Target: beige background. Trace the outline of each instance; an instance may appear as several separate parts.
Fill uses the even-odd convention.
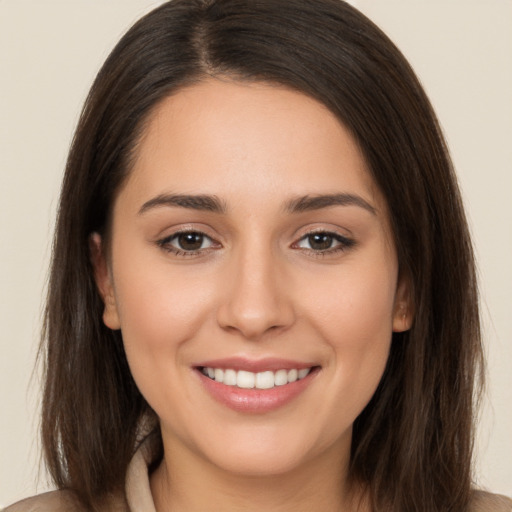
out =
[[[141,15],[160,2],[145,0],[0,0],[0,451],[0,506],[47,488],[44,472],[37,474],[39,451],[37,436],[39,382],[36,375],[31,378],[40,326],[40,313],[56,202],[67,150],[83,99],[99,66],[124,31]],[[512,256],[512,0],[356,0],[352,1],[386,31],[403,51],[418,73],[437,110],[451,148],[464,193],[479,258],[486,342],[489,359],[489,386],[478,441],[478,483],[486,488],[512,495]]]

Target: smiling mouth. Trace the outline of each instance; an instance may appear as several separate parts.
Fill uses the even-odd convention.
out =
[[[306,377],[318,367],[313,367],[297,369],[282,369],[275,371],[252,372],[243,370],[226,369],[209,367],[199,367],[201,373],[214,381],[225,385],[243,389],[255,389],[264,390],[287,385],[293,383]]]

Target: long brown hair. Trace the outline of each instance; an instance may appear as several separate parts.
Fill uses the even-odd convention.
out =
[[[112,51],[93,84],[78,125],[66,167],[55,236],[43,339],[46,381],[43,404],[42,433],[46,463],[58,488],[71,488],[86,505],[93,508],[106,496],[123,488],[128,462],[137,444],[141,421],[153,415],[132,379],[124,354],[121,333],[109,330],[102,322],[103,305],[94,282],[87,241],[94,230],[107,236],[112,203],[128,173],[147,117],[163,98],[208,76],[230,76],[234,79],[278,83],[311,96],[326,105],[351,132],[361,149],[374,179],[387,201],[401,272],[411,279],[415,318],[411,331],[393,335],[390,357],[379,388],[354,425],[350,476],[367,486],[374,510],[464,511],[470,496],[474,404],[483,366],[473,253],[455,174],[433,110],[410,66],[392,42],[368,19],[341,0],[174,0],[159,7],[135,24]]]

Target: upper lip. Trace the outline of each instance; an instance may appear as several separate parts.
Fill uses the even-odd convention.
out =
[[[259,359],[252,359],[241,357],[231,357],[227,358],[204,361],[193,366],[202,368],[204,367],[224,369],[232,369],[238,371],[249,371],[255,373],[266,371],[277,371],[283,369],[289,370],[292,369],[301,369],[310,368],[319,365],[309,362],[301,362],[294,360],[270,357]]]

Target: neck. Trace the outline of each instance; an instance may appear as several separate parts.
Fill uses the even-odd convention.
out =
[[[315,509],[324,512],[345,512],[365,509],[364,507],[358,508],[362,494],[359,486],[349,485],[348,475],[349,446],[344,448],[342,457],[338,447],[331,447],[321,454],[288,472],[282,474],[246,475],[228,472],[184,448],[173,446],[172,450],[166,448],[165,453],[173,455],[164,458],[160,465],[151,476],[151,488],[157,512],[189,512],[206,509],[210,512],[262,512],[310,512]]]

